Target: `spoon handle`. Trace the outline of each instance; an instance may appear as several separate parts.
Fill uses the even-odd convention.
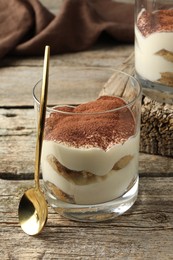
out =
[[[37,133],[36,147],[35,162],[35,176],[34,174],[35,186],[38,190],[39,188],[39,177],[40,167],[41,155],[43,139],[44,131],[45,119],[46,113],[47,95],[48,90],[49,68],[49,64],[50,48],[51,47],[47,46],[45,48],[44,58],[43,75],[41,92],[40,101],[40,111],[38,124]]]

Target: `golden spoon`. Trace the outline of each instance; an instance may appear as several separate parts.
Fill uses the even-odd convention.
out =
[[[39,178],[40,166],[42,146],[45,119],[46,111],[47,96],[48,88],[48,79],[49,65],[50,47],[46,45],[45,49],[44,60],[43,75],[42,86],[40,106],[40,115],[38,125],[36,145],[35,166],[35,172],[34,177],[35,183],[35,187],[30,189],[26,191],[22,197],[20,202],[18,211],[19,219],[20,224],[23,231],[29,235],[35,235],[41,232],[46,223],[48,214],[47,204],[43,194],[41,190],[40,191]]]

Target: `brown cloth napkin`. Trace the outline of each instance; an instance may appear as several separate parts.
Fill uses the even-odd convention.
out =
[[[100,36],[102,32],[106,32],[118,41],[128,43],[133,42],[134,34],[134,17],[133,19],[134,8],[133,4],[128,4],[111,0],[64,0],[61,10],[56,16],[48,10],[37,0],[0,0],[0,58],[1,58],[8,54],[17,55],[39,55],[43,53],[45,45],[51,45],[51,54],[55,54],[80,51],[84,50],[92,46]]]

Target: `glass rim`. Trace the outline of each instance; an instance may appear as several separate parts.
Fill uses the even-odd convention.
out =
[[[111,70],[111,71],[123,74],[130,78],[137,83],[138,87],[139,87],[139,91],[136,97],[131,101],[130,102],[119,107],[103,111],[95,112],[69,112],[56,109],[59,107],[61,108],[64,107],[69,107],[74,108],[80,104],[71,105],[69,104],[62,104],[56,105],[51,107],[46,105],[46,111],[50,113],[52,112],[64,114],[69,115],[95,115],[113,112],[129,107],[133,106],[133,105],[138,99],[142,94],[142,87],[140,83],[137,78],[134,77],[134,76],[127,73],[123,71],[116,69],[105,67],[87,67],[84,69],[93,69],[100,70],[104,69]],[[42,82],[42,79],[41,79],[37,81],[33,88],[32,94],[33,96],[33,98],[37,105],[40,106],[40,102],[36,96],[35,91],[35,90],[38,85],[38,84]],[[56,74],[54,73],[50,74],[49,73],[49,78],[54,75]],[[116,96],[123,100],[125,100],[124,99],[118,96]],[[101,95],[104,96],[112,96],[110,95]],[[49,90],[48,88],[48,92],[49,94]],[[98,96],[98,98],[100,97],[102,96]],[[93,101],[92,99],[91,101]],[[88,102],[90,102],[89,100]],[[83,104],[82,102],[81,104]]]

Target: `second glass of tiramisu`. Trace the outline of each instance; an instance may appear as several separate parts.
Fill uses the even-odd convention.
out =
[[[69,69],[65,68],[58,69],[50,76],[48,100],[41,164],[45,194],[50,205],[60,214],[70,219],[82,221],[101,221],[113,218],[125,212],[133,205],[136,200],[138,192],[138,163],[140,128],[141,88],[136,79],[122,72],[103,68],[90,67],[88,68],[73,68]],[[39,110],[39,102],[41,82],[38,82],[34,88],[33,93],[35,104],[36,114]]]
[[[151,89],[156,94],[155,98],[161,96],[162,93],[164,93],[162,101],[173,103],[173,1],[167,0],[136,0],[135,13],[135,62],[136,76],[140,81],[143,87],[147,90]]]

